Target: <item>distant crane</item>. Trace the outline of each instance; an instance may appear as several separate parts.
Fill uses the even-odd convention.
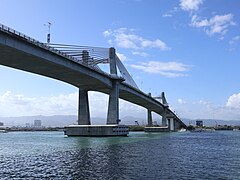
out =
[[[139,124],[137,120],[135,122],[136,127],[137,126],[139,126]]]
[[[43,25],[48,27],[47,41],[48,45],[50,42],[50,31],[52,23],[50,22],[47,23],[49,24],[45,24]]]

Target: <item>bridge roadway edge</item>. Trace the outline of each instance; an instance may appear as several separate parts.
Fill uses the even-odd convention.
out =
[[[23,39],[17,36],[13,37],[13,35],[6,33],[0,31],[0,64],[6,66],[37,74],[45,76],[65,82],[74,86],[80,88],[90,91],[96,91],[104,93],[109,95],[109,91],[112,87],[112,83],[113,79],[107,75],[99,72],[92,69],[76,62],[70,60],[56,53],[50,51],[43,46],[46,46],[42,43],[43,47],[38,46],[32,43],[27,42],[23,37]],[[158,114],[162,115],[162,110],[163,106],[162,104],[141,91],[134,88],[124,83],[120,85],[119,97],[123,99],[151,110]],[[16,54],[11,57],[16,61],[9,65],[9,52],[4,57],[4,52],[13,51],[14,49]],[[180,122],[180,124],[185,124],[168,108],[168,114],[170,114]],[[18,61],[22,58],[23,59],[28,60],[28,65]],[[35,63],[39,65],[38,68],[31,67],[32,63]],[[41,65],[44,59],[45,65],[43,69]],[[147,102],[140,102],[139,98]],[[77,80],[71,77],[78,77]],[[86,86],[87,83],[92,82]]]
[[[59,80],[80,88],[92,90],[99,89],[108,89],[112,87],[112,81],[110,77],[105,74],[95,71],[90,68],[78,63],[61,56],[42,47],[40,47],[28,42],[24,39],[17,37],[11,37],[13,36],[8,34],[0,31],[0,64],[6,66],[17,69],[29,72],[48,77]],[[32,63],[39,64],[38,68],[32,69],[35,67],[30,65],[34,64]],[[85,86],[81,84],[87,84],[90,83],[90,86]],[[72,78],[78,76],[81,78]],[[6,51],[7,55],[3,55]],[[91,88],[95,86],[97,88]],[[10,61],[11,58],[12,64]],[[80,82],[85,81],[82,83]]]

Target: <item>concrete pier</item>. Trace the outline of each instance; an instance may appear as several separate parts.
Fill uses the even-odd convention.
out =
[[[162,126],[167,126],[167,121],[166,108],[164,108],[164,111],[162,117]]]
[[[147,111],[148,117],[147,116],[148,120],[148,125],[149,127],[153,126],[152,119],[152,114],[151,110],[148,109]]]
[[[88,95],[88,91],[86,90],[79,90],[79,104],[78,125],[70,125],[66,127],[65,128],[65,135],[72,136],[96,136],[100,137],[107,136],[127,136],[129,132],[129,130],[128,126],[122,125],[118,125],[119,123],[119,83],[122,81],[117,78],[112,80],[112,87],[109,92],[109,98],[108,107],[107,120],[106,125],[91,125],[90,119],[89,106]],[[110,67],[110,71],[111,75],[117,75],[116,58],[115,49],[110,47],[109,51]],[[83,64],[86,65],[88,64],[88,57],[89,55],[87,51],[83,51],[82,60],[83,58]]]
[[[107,123],[108,125],[113,124],[118,124],[119,122],[119,88],[118,84],[119,82],[117,80],[113,82],[113,90],[112,88],[109,96],[108,108],[107,119]]]
[[[68,136],[80,136],[97,137],[116,136],[126,136],[129,134],[129,130],[128,126],[124,125],[70,125],[66,127],[65,128],[64,134]]]
[[[169,118],[168,121],[169,131],[175,131],[175,126],[174,119],[173,118]]]
[[[118,80],[113,80],[112,85],[112,89],[110,90],[109,97],[108,108],[107,121],[107,125],[114,124],[118,124],[119,122],[119,84]],[[115,59],[116,54],[114,53],[116,53],[114,48],[110,48],[109,50],[110,68],[110,74],[115,75],[117,75],[116,58]]]
[[[88,91],[79,89],[79,100],[78,117],[78,124],[81,125],[89,125],[91,124],[90,119],[89,105],[88,96]]]
[[[162,126],[160,127],[145,127],[144,130],[146,132],[156,133],[157,132],[169,132],[169,130],[168,126]]]

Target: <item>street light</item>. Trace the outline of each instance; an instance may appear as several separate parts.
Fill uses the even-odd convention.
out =
[[[52,23],[50,22],[47,23],[49,24],[45,24],[43,25],[48,27],[47,41],[48,45],[50,42],[50,31]]]

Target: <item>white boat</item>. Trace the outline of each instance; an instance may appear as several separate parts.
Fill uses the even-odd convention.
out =
[[[234,128],[233,131],[240,131],[238,128]]]
[[[186,132],[186,129],[182,128],[179,130],[177,131],[179,132]]]
[[[0,130],[0,133],[7,133],[7,131],[5,130]]]

